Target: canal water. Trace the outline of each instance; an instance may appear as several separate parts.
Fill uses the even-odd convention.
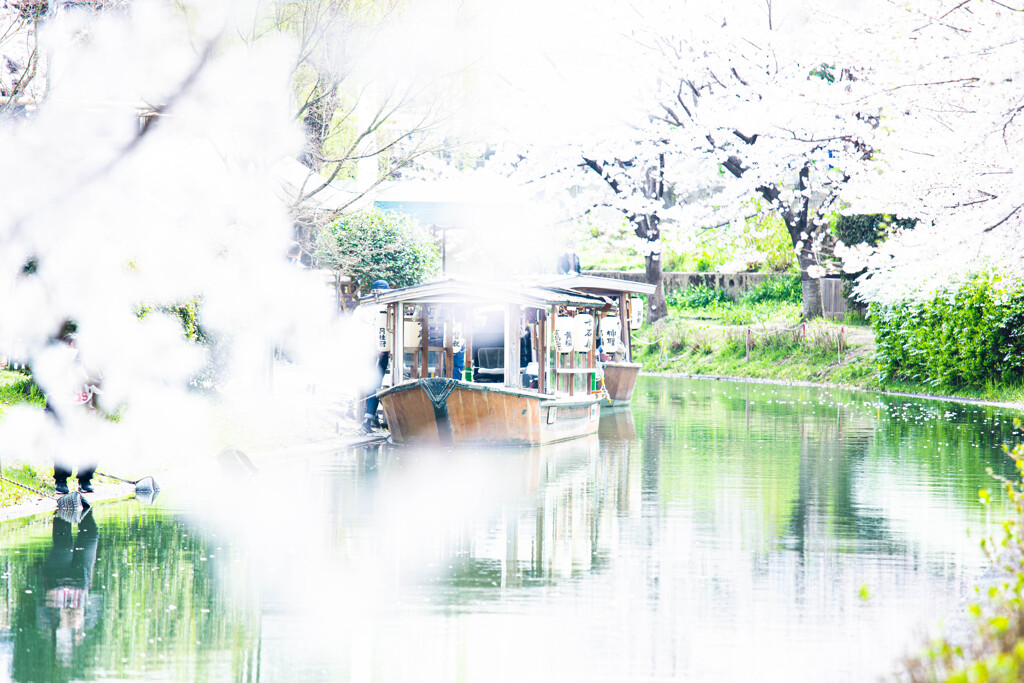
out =
[[[0,525],[0,680],[55,681],[103,679],[285,681],[866,681],[885,676],[942,620],[956,627],[964,601],[987,568],[978,541],[998,523],[1005,507],[986,469],[1011,477],[1014,468],[1000,448],[1013,439],[1012,413],[988,407],[774,385],[642,378],[631,408],[602,415],[600,437],[540,449],[434,452],[388,446],[293,457],[253,478],[197,473],[187,487],[169,487],[151,507],[133,501],[99,506],[79,524],[51,518]],[[993,488],[993,508],[978,505],[980,488]]]

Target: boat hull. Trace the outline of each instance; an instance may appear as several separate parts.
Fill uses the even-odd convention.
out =
[[[608,396],[607,403],[614,406],[628,405],[632,398],[641,367],[640,363],[616,362],[609,362],[604,364],[604,385]]]
[[[493,385],[469,383],[445,378],[428,378],[405,383],[378,393],[393,441],[397,443],[432,445],[538,445],[597,434],[600,409],[597,397],[554,397]]]

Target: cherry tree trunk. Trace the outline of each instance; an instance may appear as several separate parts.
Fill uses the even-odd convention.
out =
[[[655,292],[647,298],[647,317],[649,322],[653,323],[667,316],[667,306],[665,298],[661,254],[647,254],[645,258],[645,270],[647,283],[656,285]]]
[[[801,273],[802,307],[802,319],[809,319],[823,316],[823,307],[820,280],[809,276],[808,271],[809,266],[816,265],[816,262],[812,256],[800,254],[799,262]]]

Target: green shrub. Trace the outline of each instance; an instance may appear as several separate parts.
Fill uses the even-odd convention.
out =
[[[686,350],[689,345],[689,335],[687,327],[683,324],[676,322],[665,327],[664,335],[665,343],[665,348],[672,353],[678,353]]]
[[[848,245],[866,243],[872,246],[876,246],[895,230],[913,229],[916,225],[918,219],[907,219],[885,214],[857,214],[837,216],[833,231],[838,239]]]
[[[949,388],[978,387],[989,381],[1014,382],[1024,377],[1024,285],[1009,286],[996,275],[985,273],[976,275],[955,290],[942,292],[929,301],[914,301],[885,306],[872,305],[870,317],[876,337],[877,358],[883,380],[906,380]]]
[[[720,303],[732,302],[731,298],[725,291],[705,285],[694,285],[683,289],[672,291],[666,298],[668,304],[673,307],[688,309],[698,309],[707,308]]]
[[[802,304],[802,291],[799,274],[791,276],[776,276],[765,279],[755,287],[742,295],[741,301],[754,304],[768,301],[785,303]]]
[[[852,215],[840,215],[835,218],[832,232],[838,240],[850,246],[865,243],[873,247],[878,245],[897,230],[909,230],[914,228],[919,220],[915,219],[900,218],[888,214],[856,214]],[[853,287],[858,277],[865,273],[866,269],[851,273],[843,272],[841,275],[843,295],[854,310],[865,312],[868,305],[853,293]]]
[[[315,255],[321,266],[352,277],[358,282],[360,291],[368,291],[373,281],[380,279],[386,280],[393,289],[423,283],[438,274],[441,259],[438,247],[430,233],[405,214],[377,209],[366,209],[347,214],[323,229],[317,237]]]
[[[692,353],[703,355],[711,355],[714,351],[711,333],[705,330],[700,330],[695,333],[692,342]]]

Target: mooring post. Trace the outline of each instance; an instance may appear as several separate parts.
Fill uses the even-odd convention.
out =
[[[751,337],[751,329],[748,327],[746,331],[746,360],[748,363],[750,359]]]
[[[838,343],[838,359],[841,363],[842,359],[842,351],[844,335],[844,330],[845,328],[841,326],[839,334]]]

